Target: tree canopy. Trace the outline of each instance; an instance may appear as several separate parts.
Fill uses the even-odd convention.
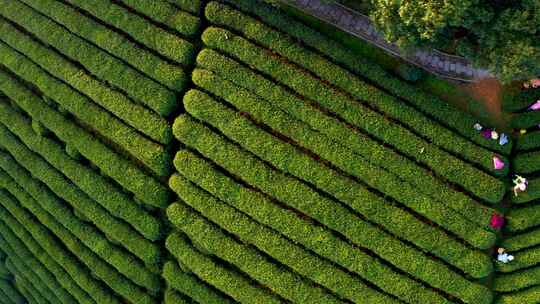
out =
[[[454,52],[470,59],[478,66],[487,67],[503,81],[531,77],[540,73],[540,0],[377,0],[372,0],[372,7],[371,16],[377,26],[384,34],[387,39],[406,49],[413,47],[433,47]]]

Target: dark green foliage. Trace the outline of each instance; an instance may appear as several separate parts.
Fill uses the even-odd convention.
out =
[[[397,71],[398,75],[404,79],[410,82],[416,82],[420,80],[425,76],[425,72],[421,69],[413,65],[406,63],[404,63],[399,66],[398,65]]]
[[[194,13],[199,13],[202,7],[202,0],[160,0],[163,1],[168,1],[168,2],[176,5],[182,9],[189,12]]]
[[[122,35],[114,31],[94,20],[80,13],[73,8],[60,2],[51,0],[24,0],[22,1],[51,18],[57,22],[67,27],[69,31],[87,40],[92,42],[101,48],[122,59],[150,77],[173,90],[180,90],[185,87],[186,75],[183,69],[175,65],[168,63],[157,56],[134,43]],[[191,61],[187,61],[183,64],[189,64]]]
[[[463,0],[443,1],[433,1],[425,0],[406,3],[396,0],[374,0],[371,18],[389,41],[396,42],[401,48],[422,47],[430,47],[445,48],[455,44],[457,54],[473,59],[475,64],[486,66],[502,79],[509,82],[515,79],[523,79],[536,76],[540,67],[540,45],[537,38],[540,33],[540,5],[538,1],[525,0],[508,2]]]
[[[24,304],[25,300],[23,296],[15,289],[13,287],[9,282],[4,280],[0,280],[0,291],[1,291],[7,296],[8,300],[15,304]]]
[[[440,99],[425,92],[415,86],[409,85],[388,73],[379,65],[356,54],[346,47],[308,26],[293,19],[282,11],[263,4],[259,1],[247,0],[226,0],[230,3],[256,15],[265,22],[286,33],[296,40],[307,45],[361,76],[367,78],[376,85],[396,96],[408,101],[425,114],[435,117],[438,121],[456,131],[470,140],[493,150],[509,155],[511,151],[511,145],[500,146],[493,141],[485,139],[470,127],[476,122],[476,118],[464,113],[458,109]],[[257,26],[254,30],[259,31],[261,27]],[[396,110],[401,109],[399,106]]]
[[[512,293],[502,295],[496,300],[495,304],[515,304],[534,303],[538,303],[540,300],[540,286],[535,286],[535,287],[528,289]]]
[[[516,147],[518,151],[520,151],[536,149],[540,148],[540,131],[534,131],[520,136],[516,144]]]
[[[208,304],[232,304],[233,302],[216,291],[193,275],[185,272],[179,267],[177,262],[173,261],[169,261],[164,264],[162,275],[167,282],[169,287],[182,292],[198,302]]]
[[[67,229],[45,210],[23,190],[18,187],[3,174],[2,175],[0,170],[0,178],[3,187],[7,186],[8,191],[18,199],[19,206],[12,205],[9,201],[1,203],[16,217],[27,217],[27,212],[31,212],[38,221],[34,221],[31,225],[46,227],[58,238],[60,244],[64,244],[69,251],[78,259],[91,270],[96,277],[101,280],[117,293],[133,302],[144,303],[157,303],[156,299],[153,298],[141,288],[125,277],[90,250],[96,246],[87,247],[84,245],[89,245],[92,231],[88,231],[89,235],[85,237],[83,242],[74,235],[71,231]],[[125,263],[129,261],[123,260],[112,251],[105,252],[109,259],[108,261],[112,263],[124,272],[129,271],[130,278],[154,291],[159,290],[159,278],[156,276],[152,277],[148,271],[141,267],[132,269],[126,264],[119,266],[119,263]],[[81,229],[76,233],[83,237],[82,233],[86,233]],[[0,192],[0,198],[5,199],[5,194]],[[23,205],[27,210],[22,209]],[[111,248],[103,248],[106,250]]]
[[[496,277],[493,289],[499,292],[509,292],[518,290],[526,288],[532,286],[540,284],[540,267],[535,267],[522,271],[509,274],[502,274]]]
[[[512,196],[511,201],[516,204],[527,203],[540,198],[540,178],[533,178],[528,180],[529,182],[526,192],[522,192],[517,195],[519,196],[514,196],[512,193]],[[511,216],[514,212],[519,212],[519,210],[513,211],[515,210],[511,210],[510,212]],[[527,216],[526,214],[523,215]]]
[[[70,233],[64,232],[65,235],[73,234],[73,236],[77,238],[91,250],[105,261],[114,266],[117,270],[135,283],[154,292],[158,292],[160,288],[159,276],[153,274],[145,267],[143,263],[134,256],[118,247],[111,244],[101,232],[94,227],[80,221],[69,208],[43,185],[32,179],[23,168],[17,165],[13,159],[1,154],[0,166],[3,170],[0,171],[0,185],[17,197],[20,202],[36,216],[43,218],[42,223],[57,226],[56,221],[67,229]],[[54,218],[50,217],[51,214]]]
[[[536,204],[523,207],[516,206],[516,209],[513,209],[508,212],[508,222],[507,227],[510,231],[514,232],[524,230],[540,225],[540,205]],[[538,195],[538,193],[529,193],[529,191],[536,191],[533,189],[528,191],[524,193],[519,193],[519,196],[526,195]],[[534,183],[535,187],[537,187],[538,183]]]
[[[447,248],[440,252],[434,250],[442,245],[435,245],[439,241],[457,248],[463,247],[443,234],[435,231],[416,218],[370,192],[360,184],[345,177],[338,171],[332,170],[275,137],[259,128],[237,113],[216,102],[203,93],[196,91],[189,91],[184,98],[184,105],[189,113],[210,124],[221,131],[229,138],[244,148],[283,171],[306,181],[347,204],[354,202],[352,207],[372,221],[401,236],[444,259],[476,277],[486,276],[490,270],[490,266],[477,273],[468,267],[475,264],[490,265],[484,257],[477,256],[482,262],[465,263],[469,266],[456,265],[447,254],[451,251]],[[430,198],[421,194],[408,184],[401,181],[394,176],[371,165],[362,158],[356,157],[349,151],[340,151],[339,146],[302,125],[287,120],[280,112],[268,110],[259,107],[260,103],[245,96],[227,95],[227,99],[236,105],[240,105],[240,111],[251,114],[270,127],[278,126],[278,131],[300,145],[333,164],[347,173],[358,177],[371,187],[389,195],[427,218],[452,231],[473,245],[482,248],[489,246],[485,241],[489,239],[493,242],[494,235],[477,227],[451,210],[444,208]],[[394,216],[375,217],[367,216],[384,207],[384,213],[390,213]],[[424,241],[423,235],[432,235],[430,239]],[[393,222],[392,218],[399,219],[400,223]],[[221,85],[222,92],[227,90]]]
[[[124,4],[149,17],[155,21],[166,25],[170,28],[184,35],[192,36],[196,34],[198,31],[200,23],[200,18],[194,16],[176,8],[177,7],[165,1],[147,0],[119,0]]]
[[[64,269],[71,277],[92,299],[98,303],[105,301],[105,303],[117,304],[121,303],[119,299],[108,292],[104,285],[92,277],[88,268],[79,262],[77,258],[64,249],[60,244],[57,238],[41,225],[26,212],[16,208],[19,203],[8,197],[2,189],[0,192],[0,203],[4,206],[0,208],[0,216],[3,222],[12,229],[15,234],[25,242],[32,242],[27,239],[33,239],[50,254],[54,261],[61,265]],[[13,209],[8,212],[5,208]]]
[[[46,182],[59,192],[69,193],[69,189],[73,189],[73,195],[71,200],[77,201],[76,197],[87,197],[80,192],[82,190],[107,210],[112,215],[123,219],[134,227],[144,236],[152,241],[160,238],[164,227],[161,222],[146,212],[126,195],[101,176],[72,159],[56,144],[48,139],[39,139],[25,124],[23,118],[14,113],[10,113],[8,108],[0,104],[0,120],[22,140],[22,142],[16,139],[4,126],[0,125],[2,144],[16,158],[28,161],[33,160],[33,164],[40,163],[49,170],[40,170],[40,174],[33,174],[43,179],[55,177],[54,182]],[[29,151],[25,144],[41,154],[50,163],[46,165],[39,156]],[[70,179],[60,178],[56,170],[61,172]],[[71,184],[78,186],[62,187],[58,186],[63,182],[65,186]],[[130,239],[142,239],[131,234]]]
[[[233,265],[238,269],[285,299],[294,302],[313,303],[317,301],[324,303],[343,303],[325,290],[288,269],[278,264],[274,264],[271,260],[263,255],[257,250],[249,246],[236,241],[232,236],[224,234],[219,228],[209,222],[204,218],[197,214],[190,208],[180,203],[172,205],[168,210],[172,210],[169,214],[181,215],[170,219],[173,223],[185,233],[191,240],[196,242],[212,255],[217,257]],[[242,252],[241,256],[237,252]]]
[[[371,163],[386,169],[416,186],[418,190],[444,202],[469,219],[487,228],[493,210],[482,206],[463,193],[450,189],[447,184],[439,180],[430,172],[407,158],[400,155],[395,151],[380,144],[360,132],[354,132],[344,124],[334,118],[323,113],[310,106],[299,98],[235,62],[211,50],[205,49],[199,55],[197,60],[199,65],[212,69],[214,73],[219,73],[221,77],[231,79],[238,87],[214,74],[197,70],[193,74],[194,82],[218,95],[229,96],[240,102],[244,102],[244,97],[236,97],[241,95],[247,98],[258,98],[240,87],[245,87],[266,99],[264,100],[257,99],[257,108],[264,108],[266,103],[270,103],[266,107],[278,108],[291,116],[290,120],[294,118],[304,122],[312,128],[327,136],[338,144],[343,145],[367,159]],[[479,180],[486,176],[477,172],[478,176],[468,169],[466,163],[460,166],[461,170],[456,170],[457,163],[452,170],[457,174],[469,172],[460,176],[444,176],[459,184],[471,177],[464,176],[473,174]],[[443,163],[432,167],[439,173]],[[253,109],[246,111],[257,116]],[[450,167],[444,171],[448,172]],[[291,130],[285,126],[286,130]]]
[[[17,280],[21,280],[24,286],[34,286],[37,292],[41,297],[45,299],[45,303],[60,303],[60,301],[48,288],[43,281],[38,278],[32,270],[18,260],[13,259],[10,257],[6,262],[6,266],[10,269],[11,273],[15,274],[17,276]]]
[[[510,251],[515,251],[535,246],[540,244],[540,229],[536,229],[531,231],[512,236],[502,241],[501,246],[505,248]]]
[[[167,169],[169,158],[163,146],[144,137],[137,129],[129,126],[94,103],[88,98],[71,89],[65,84],[50,76],[43,70],[5,44],[0,42],[1,62],[26,81],[39,83],[38,87],[84,123],[89,125],[103,136],[120,146],[158,174],[167,174]],[[169,142],[171,138],[171,131],[165,120],[148,111],[136,111],[143,109],[129,103],[124,103],[125,107],[121,103],[122,98],[113,98],[107,102],[114,105],[113,112],[119,111],[128,115],[121,114],[122,117],[130,116],[133,125],[151,134],[163,142]],[[30,37],[22,36],[15,40],[22,43]],[[54,57],[43,54],[37,58],[47,57],[52,62]],[[84,79],[72,80],[80,83],[85,83]],[[18,32],[10,26],[12,35]],[[61,63],[52,65],[59,68]],[[36,52],[40,48],[31,48]],[[108,98],[100,94],[99,97]],[[107,90],[105,86],[100,87]]]
[[[219,195],[228,192],[224,198],[228,200],[229,206],[207,194],[179,175],[172,175],[170,182],[171,188],[175,189],[181,198],[188,204],[220,226],[267,253],[275,259],[337,294],[354,302],[377,303],[394,303],[394,300],[369,288],[360,280],[351,276],[327,261],[295,244],[294,241],[300,242],[303,246],[346,266],[352,271],[356,268],[350,264],[365,259],[358,252],[349,256],[356,256],[355,261],[344,259],[348,252],[355,251],[325,230],[299,218],[290,212],[273,205],[268,199],[254,192],[249,191],[229,179],[207,163],[186,151],[180,151],[177,158],[178,169],[195,179],[197,183]],[[175,208],[183,209],[174,204],[167,209],[172,222],[181,221]],[[233,206],[259,220],[258,222],[235,210]],[[270,228],[281,232],[292,240],[285,238]],[[388,272],[382,270],[381,275]]]
[[[203,39],[208,45],[232,52],[244,61],[252,66],[256,66],[260,69],[278,79],[305,96],[318,102],[318,106],[322,107],[331,112],[337,113],[348,122],[366,131],[410,156],[422,162],[426,162],[428,157],[432,161],[436,160],[436,167],[446,163],[452,168],[451,164],[460,163],[458,159],[434,145],[430,144],[407,129],[362,105],[326,87],[323,83],[303,72],[285,64],[277,59],[271,57],[244,39],[225,30],[214,28],[208,28],[203,35]],[[505,190],[502,183],[496,179],[486,175],[481,184],[476,179],[471,183],[476,185],[479,189],[475,189],[474,193],[492,203],[500,202]],[[478,147],[466,142],[467,146],[461,146],[452,140],[446,142],[447,147],[452,145],[452,149],[460,146],[459,152],[471,155],[486,168],[492,169],[492,157],[493,153],[486,150],[482,152]],[[440,140],[445,137],[432,134]],[[426,127],[426,123],[422,122],[418,126]],[[419,152],[424,147],[424,153]]]
[[[507,273],[513,272],[518,270],[529,269],[533,269],[530,267],[537,266],[540,262],[540,247],[534,247],[532,248],[523,250],[516,252],[509,252],[516,258],[510,263],[505,264],[498,262],[496,266],[497,271]]]
[[[58,136],[61,140],[68,144],[72,144],[83,156],[101,169],[106,174],[111,177],[121,185],[149,204],[162,207],[167,205],[169,194],[168,189],[156,180],[147,175],[139,168],[125,158],[119,155],[96,139],[95,137],[42,102],[33,94],[14,79],[3,72],[0,72],[0,89],[13,100],[33,118],[39,121]],[[7,108],[1,103],[2,110]]]
[[[540,151],[531,152],[523,153],[516,155],[513,161],[513,164],[515,172],[521,174],[530,174],[540,170]]]
[[[428,282],[433,285],[462,298],[465,302],[476,303],[477,300],[488,303],[492,300],[488,289],[467,281],[462,277],[454,273],[442,265],[438,265],[435,261],[426,258],[423,262],[418,261],[422,256],[401,242],[370,225],[362,221],[340,205],[321,196],[304,184],[281,173],[274,171],[245,151],[233,145],[224,138],[214,133],[187,116],[183,115],[177,119],[173,128],[176,137],[189,146],[199,151],[204,155],[212,159],[234,174],[240,176],[251,184],[279,200],[284,200],[297,205],[302,209],[307,204],[311,206],[316,203],[320,206],[309,212],[304,212],[310,216],[333,229],[336,229],[358,245],[365,246],[398,267]],[[424,271],[426,269],[437,269],[437,276],[432,276]],[[347,222],[344,228],[344,223],[335,222],[336,217]],[[416,263],[420,263],[424,265],[423,269],[417,268]],[[329,215],[331,220],[325,219]],[[359,200],[354,204],[359,205]],[[289,165],[295,165],[293,161]],[[357,228],[357,232],[351,233]],[[338,216],[338,212],[343,213]]]
[[[510,122],[510,127],[517,129],[525,129],[535,127],[539,124],[540,120],[540,112],[536,111],[529,111],[527,112],[518,114],[512,117],[511,121]]]
[[[187,63],[191,61],[195,54],[195,47],[189,42],[176,35],[171,34],[164,30],[146,21],[145,19],[130,12],[124,8],[113,3],[109,0],[95,0],[91,2],[84,0],[67,0],[65,1],[89,13],[103,22],[128,34],[142,44],[175,61],[179,63]]]
[[[27,269],[24,272],[33,277],[37,280],[41,280],[44,286],[48,289],[50,294],[49,297],[57,299],[55,303],[54,301],[51,303],[75,304],[76,302],[59,283],[55,278],[28,250],[24,245],[17,240],[16,245],[12,248],[10,244],[0,235],[0,241],[2,241],[2,247],[8,252],[9,258],[15,266],[21,269]]]
[[[274,304],[282,303],[282,301],[266,289],[263,289],[254,282],[235,271],[224,267],[214,261],[214,259],[199,252],[181,235],[177,232],[173,232],[167,239],[166,246],[169,251],[179,260],[188,265],[193,272],[203,280],[216,287],[236,300],[240,302],[250,302]]]
[[[176,109],[176,94],[143,75],[120,60],[111,56],[104,51],[74,35],[64,28],[30,8],[17,1],[0,0],[0,14],[17,24],[36,36],[42,41],[53,46],[63,53],[81,64],[98,78],[106,81],[125,91],[129,96],[152,109],[161,115],[166,116]]]

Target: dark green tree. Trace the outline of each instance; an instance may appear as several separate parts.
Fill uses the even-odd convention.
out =
[[[388,40],[397,43],[401,48],[408,49],[415,47],[432,47],[446,50],[450,49],[461,55],[471,59],[476,65],[488,68],[502,80],[506,82],[511,80],[531,77],[537,75],[540,71],[540,0],[372,0],[372,19]]]

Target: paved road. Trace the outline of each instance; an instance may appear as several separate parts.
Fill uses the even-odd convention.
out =
[[[481,78],[492,77],[488,70],[474,68],[469,61],[462,57],[446,54],[436,50],[418,50],[412,55],[405,55],[396,45],[386,42],[381,34],[376,31],[372,23],[367,16],[352,10],[340,4],[329,1],[331,3],[325,3],[321,0],[281,0],[284,2],[308,14],[334,25],[342,30],[367,41],[383,49],[392,55],[397,56],[430,72],[439,76],[451,79],[470,82],[475,79]]]

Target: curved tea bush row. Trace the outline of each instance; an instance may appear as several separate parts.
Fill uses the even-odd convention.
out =
[[[3,221],[13,222],[13,219],[2,219],[0,222],[0,234],[19,255],[20,249],[27,251],[42,263],[45,268],[50,271],[57,281],[65,290],[56,290],[55,294],[60,298],[63,299],[62,295],[64,295],[71,301],[66,301],[66,303],[70,303],[73,298],[78,301],[73,303],[82,303],[87,304],[96,302],[85,292],[81,289],[67,271],[57,262],[52,258],[50,254],[35,241],[27,231],[18,227],[9,227]]]
[[[21,304],[25,303],[25,299],[24,298],[8,281],[4,280],[0,280],[0,290],[3,294],[7,296],[8,303],[12,303]]]
[[[421,162],[426,163],[431,167],[439,166],[445,176],[454,174],[453,165],[455,165],[468,170],[469,174],[462,174],[463,178],[460,183],[476,195],[492,203],[500,202],[505,191],[502,182],[470,166],[462,166],[462,162],[458,159],[420,138],[400,125],[389,120],[380,114],[371,110],[359,103],[349,99],[327,88],[321,89],[324,84],[306,73],[271,56],[264,50],[259,48],[243,38],[222,29],[211,27],[204,32],[202,37],[204,42],[209,46],[233,54],[250,65],[278,79],[303,95],[317,101],[320,106],[337,113],[350,123],[365,130],[380,139],[394,146],[401,151]],[[480,174],[484,177],[482,179],[472,178]],[[487,162],[492,166],[491,154]],[[424,146],[425,150],[422,154],[419,152]]]
[[[48,252],[55,262],[61,265],[70,276],[87,294],[91,299],[98,303],[104,302],[114,304],[119,304],[122,302],[110,293],[105,286],[91,276],[90,271],[71,254],[64,249],[57,240],[50,232],[40,225],[26,213],[10,214],[4,207],[0,207],[0,217],[4,223],[12,229],[15,234],[24,241],[28,238],[34,239],[42,248]],[[4,194],[3,190],[0,190],[0,204],[12,206],[16,206],[17,203]],[[89,303],[86,299],[85,303]]]
[[[512,209],[508,212],[508,223],[505,227],[512,232],[514,232],[523,230],[540,225],[540,205],[534,204],[529,206]],[[522,196],[522,193],[518,194]]]
[[[125,158],[119,155],[102,143],[89,133],[71,121],[43,102],[28,89],[23,86],[15,79],[0,70],[0,90],[33,118],[41,123],[50,130],[64,142],[73,146],[87,159],[100,168],[102,172],[112,178],[126,189],[132,192],[146,203],[158,207],[163,207],[167,206],[170,191],[157,180],[144,173],[141,169]],[[8,108],[2,105],[2,110]]]
[[[175,157],[175,167],[192,181],[233,207],[252,217],[251,219],[219,201],[204,195],[193,186],[186,184],[181,176],[176,174],[171,177],[170,186],[190,204],[195,198],[198,202],[192,206],[229,230],[256,244],[261,248],[266,242],[266,247],[273,256],[279,255],[286,263],[301,273],[305,271],[316,274],[320,271],[330,275],[322,277],[316,275],[320,284],[328,286],[336,293],[352,299],[361,299],[375,303],[392,301],[368,287],[356,277],[352,277],[339,268],[295,245],[297,243],[325,258],[361,276],[377,285],[382,289],[394,294],[412,303],[423,302],[446,302],[444,298],[395,273],[361,251],[338,238],[327,229],[317,226],[288,209],[297,207],[285,200],[288,208],[283,208],[271,202],[268,198],[237,183],[203,159],[186,150],[180,150]],[[341,211],[337,214],[344,217],[343,223],[337,223],[346,227],[348,218]],[[318,212],[306,204],[301,211],[308,212]],[[281,233],[292,241],[292,243],[276,234],[273,230]],[[325,210],[327,205],[321,205],[318,209]],[[384,284],[390,280],[395,284]],[[332,212],[331,208],[324,212]],[[269,229],[259,224],[267,225]],[[232,216],[235,220],[229,221]]]
[[[73,8],[61,2],[52,0],[21,0],[26,4],[66,27],[71,32],[91,42],[110,53],[120,58],[147,75],[172,90],[179,91],[185,87],[185,82],[188,80],[186,74],[182,68],[176,65],[171,64],[147,50],[132,42],[126,37],[110,29],[89,17],[82,14]],[[182,64],[190,64],[192,60],[187,60]]]
[[[540,286],[535,286],[535,287],[520,291],[502,295],[498,298],[494,304],[515,304],[534,303],[538,303],[540,300]]]
[[[522,174],[530,174],[540,170],[540,151],[536,151],[534,152],[530,152],[518,154],[513,160],[513,167],[516,172]]]
[[[461,192],[451,190],[448,186],[435,178],[431,172],[417,165],[412,161],[398,154],[391,149],[387,148],[359,132],[353,132],[346,125],[331,117],[311,107],[303,101],[260,75],[255,73],[232,60],[209,49],[204,49],[199,54],[197,58],[198,65],[211,70],[222,77],[228,79],[237,85],[248,89],[262,97],[268,102],[286,112],[290,115],[308,124],[314,129],[343,144],[369,159],[373,163],[391,171],[406,180],[418,186],[420,190],[436,198],[446,200],[455,210],[484,227],[488,227],[489,218],[493,212],[492,208],[483,207]],[[462,180],[458,175],[454,181]],[[456,173],[462,172],[456,169]],[[438,170],[439,166],[434,169]]]
[[[361,280],[348,274],[324,259],[312,254],[307,249],[311,249],[322,256],[326,255],[330,259],[339,264],[345,264],[349,270],[371,269],[359,274],[370,279],[370,273],[377,273],[376,283],[382,283],[384,279],[395,277],[393,286],[381,286],[382,290],[387,290],[405,298],[407,293],[419,287],[409,283],[407,279],[394,275],[378,263],[366,262],[367,256],[360,252],[347,246],[328,231],[315,226],[291,213],[274,205],[262,196],[246,190],[217,171],[212,166],[187,151],[180,151],[177,157],[179,168],[207,188],[216,192],[223,186],[233,186],[227,190],[231,196],[227,198],[230,202],[229,206],[200,190],[180,175],[172,175],[170,182],[171,186],[185,202],[225,229],[245,240],[302,275],[327,288],[343,298],[362,303],[395,303],[393,299],[366,286]],[[433,300],[440,296],[420,289],[408,295],[416,299]],[[177,208],[182,208],[173,204],[167,210],[172,222],[181,220]],[[251,219],[230,206],[238,208],[258,220]],[[357,252],[349,255],[349,260],[342,261],[348,252]],[[281,232],[292,240],[285,238],[271,228]],[[213,183],[208,181],[216,181],[219,187],[212,187]],[[210,171],[193,171],[197,169],[205,169]],[[305,249],[293,242],[305,245]]]
[[[176,227],[181,229],[188,237],[206,252],[229,263],[250,277],[285,299],[294,303],[314,303],[319,301],[323,303],[344,303],[312,282],[284,267],[275,264],[268,258],[260,254],[260,252],[248,245],[240,243],[224,233],[217,227],[195,213],[188,207],[180,203],[177,203],[168,208],[176,215],[169,218]]]
[[[519,151],[530,150],[538,148],[540,148],[540,132],[538,131],[533,131],[535,132],[526,133],[525,135],[521,135],[518,139],[516,143],[516,149]]]
[[[15,275],[26,283],[32,282],[31,284],[41,296],[45,299],[45,303],[60,303],[60,301],[48,288],[43,281],[38,278],[33,271],[20,262],[15,260],[10,257],[6,262],[6,267]],[[22,284],[27,285],[29,284]]]
[[[146,263],[150,264],[154,264],[159,260],[160,252],[158,246],[145,239],[124,222],[110,215],[107,211],[97,204],[85,194],[75,187],[63,176],[42,159],[24,148],[21,144],[15,145],[9,135],[5,135],[7,131],[3,126],[0,126],[0,132],[2,132],[2,139],[9,143],[5,147],[14,155],[16,160],[37,178],[48,185],[56,194],[72,205],[75,209],[93,222],[101,230],[110,235],[120,242],[127,249]]]
[[[204,93],[193,90],[185,94],[184,105],[187,111],[195,117],[210,124],[218,129],[234,142],[285,172],[304,180],[335,197],[346,204],[356,204],[361,207],[351,206],[370,220],[384,227],[393,233],[410,241],[444,259],[476,277],[486,276],[491,270],[489,259],[485,255],[473,252],[447,235],[426,225],[413,216],[370,192],[364,187],[298,150],[295,146],[283,142],[252,123],[242,115],[225,107]],[[372,166],[362,158],[356,157],[348,151],[340,151],[339,147],[303,125],[291,123],[279,112],[259,108],[260,101],[251,99],[247,95],[230,96],[230,102],[242,106],[240,112],[253,114],[258,118],[264,117],[261,121],[270,127],[277,126],[279,131],[297,143],[312,150],[318,156],[329,161],[348,173],[357,176],[370,186],[393,197],[403,204],[458,235],[473,245],[482,248],[487,248],[493,241],[495,235],[477,227],[430,198],[420,194],[408,184],[402,182],[386,172]],[[377,217],[376,211],[383,212],[392,216]],[[479,270],[471,265],[482,265]],[[221,86],[219,92],[228,90]],[[469,256],[464,260],[463,255]]]
[[[537,126],[540,121],[540,113],[536,111],[528,111],[526,112],[517,114],[513,116],[510,122],[510,126],[511,128],[520,129],[525,129]],[[533,101],[535,100],[530,100]]]
[[[163,146],[148,139],[138,132],[136,128],[132,128],[94,103],[88,98],[71,89],[65,84],[50,76],[46,72],[13,49],[0,41],[0,62],[20,77],[29,82],[38,83],[38,88],[43,88],[43,93],[52,98],[64,109],[70,112],[102,135],[121,147],[135,158],[139,160],[158,175],[167,174],[168,155]],[[159,133],[162,141],[170,141],[171,131],[165,120],[157,117],[148,121],[150,125],[154,121],[157,125],[153,128]],[[139,112],[133,111],[134,116],[144,120],[146,115],[138,116]],[[14,28],[8,26],[8,33],[17,33]],[[21,36],[13,41],[24,42],[25,36]],[[0,22],[0,31],[6,30],[6,26]],[[84,77],[79,80],[73,80],[81,83],[86,82]],[[120,107],[127,112],[131,112],[129,108]],[[39,58],[47,58],[43,53]],[[48,59],[54,63],[53,57]],[[117,99],[110,100],[113,104]],[[40,50],[37,47],[30,50]]]
[[[190,270],[195,274],[202,279],[233,298],[240,303],[245,302],[276,304],[282,303],[283,301],[267,290],[260,287],[254,282],[235,271],[222,266],[211,258],[197,251],[185,238],[177,232],[173,232],[167,239],[166,244],[167,249],[180,261],[185,265],[189,265]]]
[[[0,241],[2,244],[3,249],[5,249],[9,256],[9,259],[18,267],[27,269],[32,272],[36,279],[41,280],[51,293],[50,297],[54,297],[57,301],[56,303],[69,304],[73,304],[77,303],[73,297],[63,288],[49,270],[48,270],[32,255],[24,245],[17,240],[16,245],[12,248],[10,244],[0,235]]]
[[[177,8],[177,7],[165,1],[147,0],[120,0],[124,5],[128,6],[142,14],[146,15],[155,21],[165,25],[170,28],[184,35],[192,36],[196,34],[200,26],[200,18],[194,16]]]
[[[81,221],[73,212],[51,193],[44,185],[39,183],[26,174],[25,170],[16,164],[15,160],[0,153],[0,185],[16,196],[21,203],[35,215],[39,218],[40,214],[44,219],[42,223],[46,224],[44,221],[51,222],[57,221],[91,250],[135,283],[154,292],[158,292],[161,286],[159,276],[152,273],[137,259],[133,256],[125,252],[115,245],[110,243],[102,233],[94,227]],[[45,211],[54,217],[54,221],[46,216]]]
[[[199,13],[202,7],[202,0],[160,0],[162,1],[166,1],[168,2],[176,5],[182,9],[189,12],[197,14]]]
[[[389,74],[379,65],[357,55],[344,46],[304,24],[295,20],[282,11],[265,4],[261,1],[245,0],[225,0],[230,4],[255,15],[266,23],[323,54],[339,64],[344,65],[350,70],[368,79],[376,85],[396,96],[404,99],[413,104],[423,113],[433,117],[470,140],[488,148],[509,155],[511,151],[511,145],[500,146],[496,142],[482,138],[472,127],[476,121],[474,117],[459,110],[440,99],[425,92],[420,89],[401,80]],[[255,31],[260,30],[255,27]],[[305,48],[302,52],[306,52]]]
[[[534,229],[534,230],[516,235],[510,237],[502,240],[501,245],[504,249],[505,248],[510,251],[515,251],[535,246],[540,244],[540,229]]]
[[[193,302],[189,300],[187,300],[182,295],[181,297],[180,293],[172,289],[168,289],[165,291],[164,298],[164,304],[188,304]]]
[[[147,21],[143,18],[114,3],[109,0],[95,0],[91,2],[84,0],[64,0],[67,2],[89,13],[93,16],[109,25],[126,33],[134,39],[144,45],[154,50],[158,53],[176,62],[184,64],[191,62],[195,54],[195,48],[193,44],[182,38],[176,35],[171,34]]]
[[[81,64],[89,71],[97,77],[121,89],[134,99],[150,108],[161,115],[166,116],[177,108],[175,93],[143,75],[120,60],[111,56],[104,51],[82,39],[74,35],[58,24],[18,1],[8,0],[0,0],[0,14],[28,31],[45,43],[50,45]]]
[[[60,177],[56,170],[62,172],[66,177],[45,183],[53,187],[63,181],[74,186],[66,187],[58,187],[59,192],[64,192],[76,186],[101,205],[110,215],[123,219],[137,230],[143,236],[151,240],[158,240],[162,235],[165,226],[155,217],[151,215],[135,202],[100,175],[77,162],[69,157],[58,144],[49,139],[41,137],[33,133],[26,120],[5,105],[0,105],[0,121],[19,137],[21,141],[17,139],[3,127],[0,128],[2,141],[2,145],[6,147],[16,159],[26,160],[35,163],[42,162],[47,170],[33,176],[43,176],[48,171],[48,175]],[[128,237],[133,240],[142,240],[131,232]],[[41,157],[31,152],[27,147],[41,155]],[[42,157],[48,161],[47,165],[43,162]],[[152,247],[147,242],[144,247]],[[77,197],[85,197],[84,193]],[[78,194],[81,190],[75,190]],[[76,199],[77,195],[72,197]]]
[[[217,292],[201,281],[195,276],[189,273],[184,272],[184,270],[179,267],[177,262],[173,261],[169,261],[164,264],[162,275],[166,281],[169,287],[182,293],[190,297],[199,303],[212,304],[233,304],[233,301]]]
[[[92,273],[96,278],[96,282],[89,285],[91,289],[87,292],[99,303],[102,301],[113,301],[108,303],[121,303],[118,299],[109,292],[107,287],[100,285],[104,283],[124,298],[134,303],[157,303],[157,299],[153,298],[150,294],[119,273],[112,267],[100,258],[64,227],[49,214],[45,211],[25,193],[24,201],[15,201],[10,199],[2,191],[0,194],[1,204],[23,225],[32,232],[35,231],[41,235],[48,233],[57,237],[53,239],[51,235],[46,236],[51,247],[54,246],[62,248],[62,243],[68,250],[67,255],[71,256],[71,254],[88,268],[81,265],[81,271],[87,271]],[[20,207],[20,205],[24,205],[33,213],[30,213]],[[17,200],[21,195],[20,191],[16,192],[11,194],[17,194]],[[30,214],[34,215],[38,221],[34,220]]]
[[[427,258],[420,262],[423,256],[393,237],[364,222],[359,218],[350,213],[346,208],[322,197],[304,184],[283,174],[274,171],[245,151],[240,149],[187,116],[182,114],[175,122],[173,129],[176,137],[188,146],[196,149],[206,156],[212,159],[232,173],[241,177],[249,183],[281,201],[286,201],[296,205],[295,207],[333,229],[338,231],[351,240],[358,244],[366,247],[385,258],[391,263],[417,277],[462,299],[468,303],[490,303],[491,297],[489,290],[468,281],[451,271],[447,267]],[[312,208],[309,204],[318,204],[314,211],[305,210],[306,206]],[[437,270],[437,275],[432,277],[431,272]],[[336,217],[346,222],[335,222]],[[424,265],[421,270],[416,264]],[[427,269],[431,269],[429,273],[425,273]]]
[[[498,275],[495,279],[493,290],[500,292],[508,292],[515,291],[526,288],[532,286],[540,284],[540,267],[535,267],[522,271],[514,273]]]
[[[222,73],[236,80],[235,83],[242,83],[235,85],[211,72],[196,69],[192,75],[193,81],[198,85],[218,95],[236,100],[236,107],[240,107],[237,103],[250,104],[245,101],[249,99],[257,99],[257,105],[246,111],[253,115],[271,108],[276,113],[279,109],[288,113],[292,117],[283,118],[299,124],[294,118],[298,119],[337,143],[344,145],[354,153],[360,154],[371,163],[388,170],[416,186],[421,191],[449,205],[456,211],[482,227],[489,228],[489,221],[494,210],[483,206],[461,192],[455,191],[439,180],[430,172],[392,150],[357,132],[353,132],[340,122],[307,105],[301,100],[291,94],[269,82],[264,78],[249,71],[235,62],[209,49],[205,49],[198,55],[197,63],[205,67],[210,66],[215,73]],[[248,81],[249,87],[259,91],[265,91],[264,97],[269,99],[263,100],[242,88]],[[291,131],[286,125],[282,127]],[[284,113],[279,114],[283,116],[288,116]]]

